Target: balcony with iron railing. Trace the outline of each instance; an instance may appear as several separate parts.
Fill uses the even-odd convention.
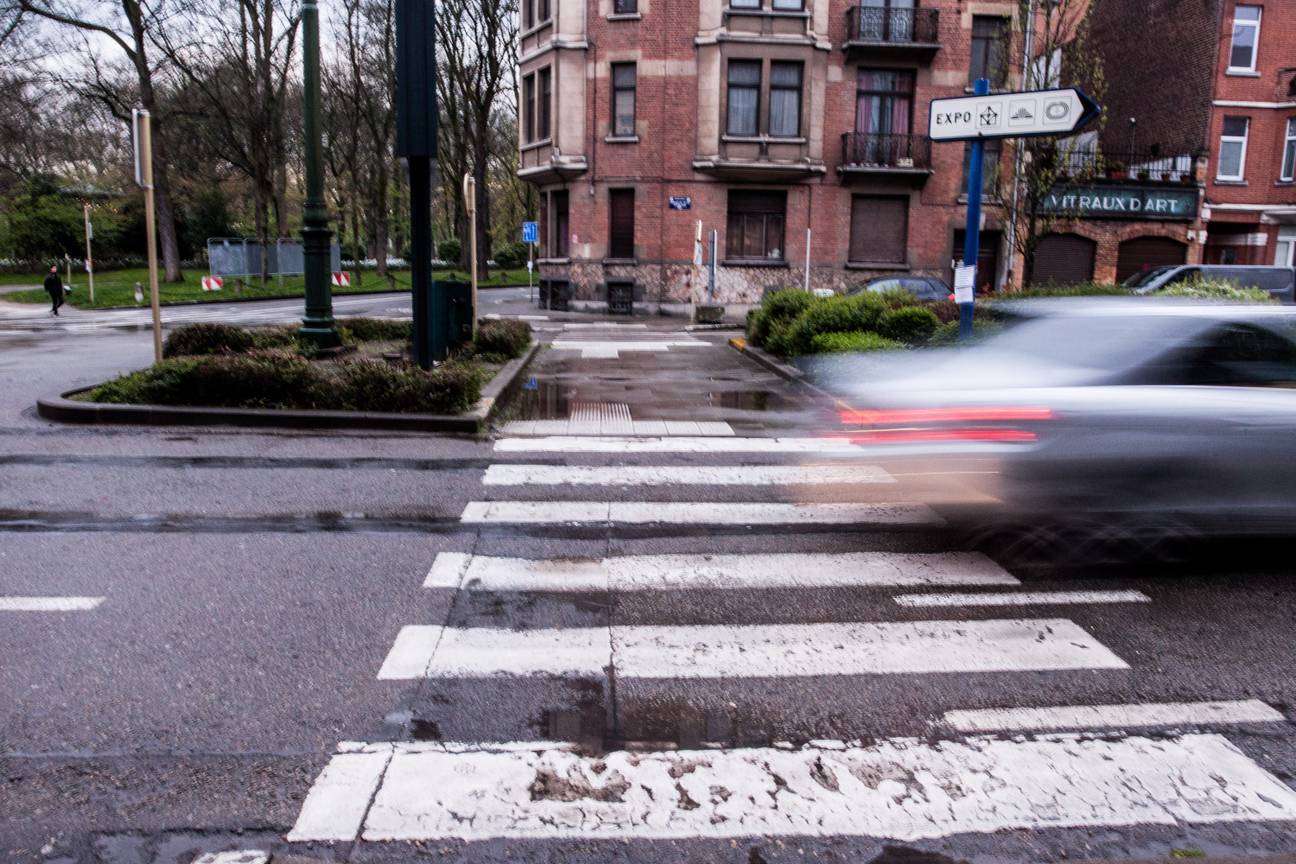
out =
[[[846,13],[847,19],[846,38],[842,49],[850,56],[867,53],[871,56],[885,56],[929,60],[941,47],[939,32],[939,15],[937,9],[911,8],[895,8],[884,6],[861,5],[849,8]]]
[[[1087,149],[1060,149],[1051,154],[1046,151],[1043,158],[1052,160],[1052,167],[1058,176],[1070,180],[1101,180],[1183,184],[1197,183],[1196,158],[1192,148],[1165,148],[1153,146],[1137,150],[1101,150],[1095,147]]]
[[[842,135],[842,156],[838,171],[844,178],[865,175],[890,175],[909,176],[922,183],[932,173],[931,160],[931,140],[926,135],[847,132]]]

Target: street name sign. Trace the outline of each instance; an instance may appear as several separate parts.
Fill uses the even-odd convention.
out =
[[[937,99],[931,101],[929,115],[929,137],[934,141],[964,141],[981,139],[1068,135],[1079,130],[1101,114],[1101,107],[1083,92],[1073,87],[1038,91],[1027,91]]]

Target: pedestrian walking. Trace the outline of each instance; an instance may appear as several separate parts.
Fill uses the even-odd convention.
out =
[[[50,295],[52,304],[51,314],[55,316],[59,315],[59,309],[64,303],[64,287],[59,275],[57,266],[51,266],[49,273],[45,278],[44,283],[44,289]]]

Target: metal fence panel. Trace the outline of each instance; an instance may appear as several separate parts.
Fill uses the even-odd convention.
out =
[[[248,277],[260,275],[261,244],[250,238],[209,238],[207,246],[210,275],[217,276]],[[301,242],[296,240],[280,240],[267,245],[267,275],[300,275],[304,273],[304,252]],[[341,252],[339,244],[332,244],[330,251],[330,267],[333,272],[341,271]]]

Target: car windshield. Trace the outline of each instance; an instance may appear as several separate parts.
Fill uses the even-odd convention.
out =
[[[1181,341],[1183,337],[1202,326],[1193,319],[1173,316],[1131,316],[1096,315],[1048,317],[1025,321],[984,344],[988,351],[1003,354],[1025,355],[1038,362],[1039,366],[1065,367],[1117,371],[1129,368],[1143,359],[1155,355]]]
[[[1127,279],[1124,283],[1125,286],[1133,288],[1147,283],[1172,269],[1172,266],[1161,266],[1144,271],[1135,274]]]

